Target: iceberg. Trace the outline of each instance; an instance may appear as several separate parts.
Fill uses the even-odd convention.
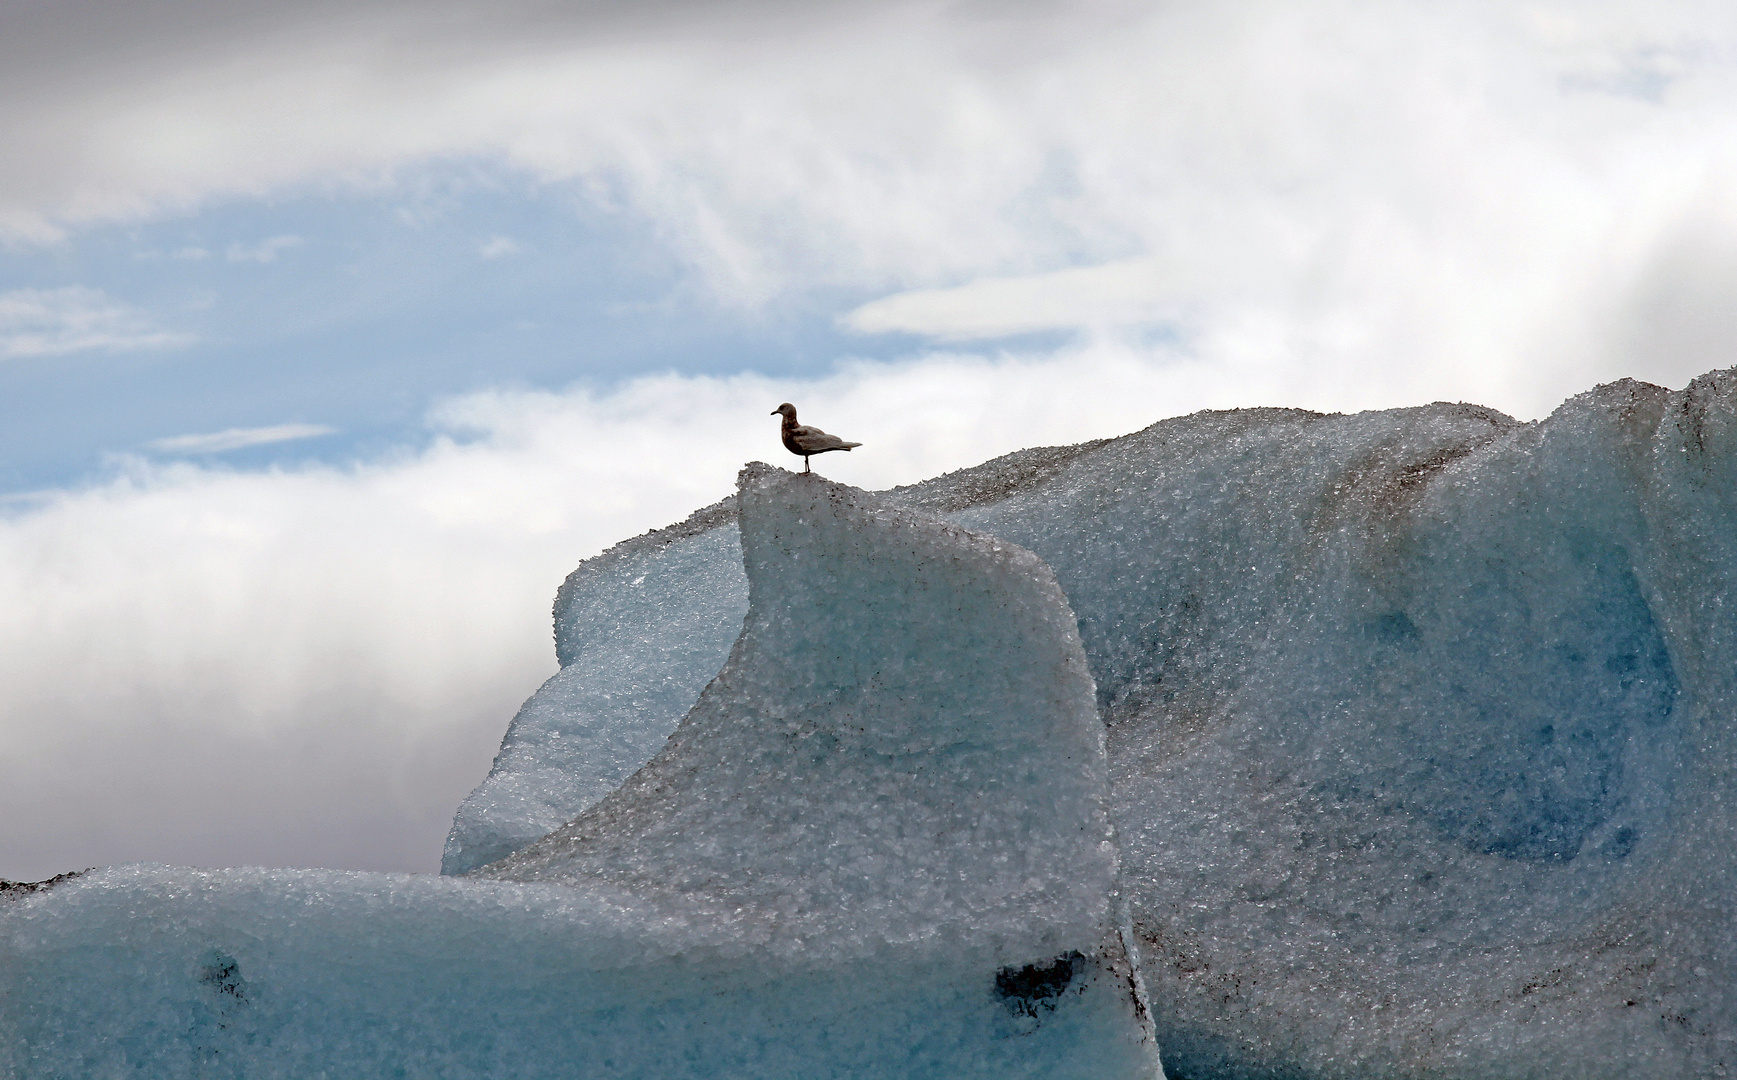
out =
[[[1120,439],[1023,453],[885,495],[1034,552],[1052,569],[1075,613],[1107,741],[1111,801],[1137,965],[1168,1070],[1182,1077],[1715,1076],[1737,1067],[1737,844],[1731,843],[1737,794],[1737,371],[1717,371],[1676,392],[1627,380],[1576,396],[1543,421],[1524,424],[1480,406],[1442,404],[1346,416],[1274,409],[1209,412],[1168,420]],[[723,504],[580,565],[556,606],[557,643],[565,661],[624,640],[607,616],[648,587],[660,598],[658,618],[634,623],[634,656],[586,677],[592,692],[617,698],[660,678],[671,693],[632,715],[649,757],[728,657],[732,639],[717,629],[748,614],[738,553],[729,546],[736,506]],[[462,812],[468,845],[522,848],[532,841],[491,826],[492,807],[523,767],[507,752]],[[507,738],[608,722],[596,707],[533,698]],[[543,821],[584,813],[600,796],[608,761],[569,759],[565,767],[592,787],[548,788]]]
[[[589,808],[550,834],[461,875],[422,876],[312,871],[116,867],[0,892],[0,1071],[9,1076],[307,1077],[316,1075],[730,1077],[1161,1077],[1131,942],[1109,801],[1105,734],[1075,616],[1052,572],[1032,552],[924,512],[823,480],[754,464],[744,471],[733,508],[748,603],[727,658],[653,755],[604,797],[594,797],[625,745],[596,730],[586,773],[547,797],[489,799],[513,829],[559,798],[587,800]],[[709,598],[693,597],[699,616],[656,623],[701,638],[716,631]],[[550,725],[517,744],[578,761]],[[530,792],[548,761],[530,751],[501,760],[524,764]],[[608,710],[607,695],[561,685],[569,700]],[[643,691],[662,706],[674,691],[666,685]]]
[[[10,1076],[447,1075],[1160,1077],[1259,1078],[1722,1076],[1737,1060],[1737,370],[1706,374],[1678,392],[1627,380],[1598,387],[1532,424],[1464,403],[1335,416],[1282,408],[1195,413],[1117,439],[1027,451],[879,495],[754,464],[732,498],[580,564],[554,609],[559,672],[514,717],[490,774],[457,812],[439,876],[121,866],[0,893],[0,1072]]]

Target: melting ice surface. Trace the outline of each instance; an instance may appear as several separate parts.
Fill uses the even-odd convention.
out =
[[[1158,1075],[1153,1034],[1171,1078],[1716,1077],[1737,1069],[1737,597],[1737,372],[1716,372],[1677,392],[1627,381],[1589,391],[1535,425],[1462,404],[1335,417],[1281,409],[1195,414],[1101,443],[1025,452],[879,497],[754,466],[737,497],[581,564],[556,599],[559,672],[515,717],[491,774],[457,813],[441,877],[119,867],[0,902],[0,1073],[11,1075],[481,1075],[1121,1077]]]
[[[562,828],[463,878],[325,872],[117,867],[0,899],[0,1074],[8,1077],[187,1076],[791,1077],[1158,1077],[1150,1020],[1130,959],[1110,816],[1105,738],[1074,616],[1051,571],[1030,551],[827,481],[757,465],[744,470],[737,503],[748,607],[726,661],[653,758],[599,800],[597,777],[621,766],[617,738],[584,715],[587,756],[556,737],[518,742],[592,770],[532,800],[592,803]],[[622,717],[611,694],[555,680],[543,698]],[[667,635],[711,633],[704,613],[655,623]],[[530,752],[500,759],[535,780],[551,770]],[[667,689],[650,683],[638,708],[671,700]],[[546,723],[553,707],[524,711],[520,723]]]
[[[1175,418],[1118,440],[1018,454],[889,495],[1035,551],[1054,571],[1075,611],[1108,737],[1111,800],[1139,960],[1167,1070],[1180,1077],[1718,1076],[1737,1069],[1737,819],[1737,372],[1715,372],[1677,393],[1625,380],[1571,399],[1546,421],[1526,425],[1477,406],[1446,405],[1345,416],[1259,409]],[[555,616],[562,662],[586,665],[592,695],[669,694],[622,724],[551,700],[566,670],[515,719],[495,770],[461,810],[445,865],[462,873],[525,841],[501,823],[529,818],[516,750],[601,721],[649,759],[725,659],[746,606],[727,503],[582,564],[563,589]],[[618,762],[564,758],[566,803],[538,788],[540,822],[564,820],[594,801],[578,785],[612,786]],[[657,618],[612,619],[637,596],[656,596]]]

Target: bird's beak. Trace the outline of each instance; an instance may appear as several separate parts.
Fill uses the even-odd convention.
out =
[[[779,415],[779,410],[772,410],[768,415]]]

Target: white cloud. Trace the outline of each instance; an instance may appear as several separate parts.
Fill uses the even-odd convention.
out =
[[[510,237],[496,235],[491,237],[481,245],[478,250],[480,257],[486,260],[491,260],[517,253],[523,250],[521,245]]]
[[[902,332],[952,340],[1000,337],[1041,330],[1123,326],[1175,320],[1182,314],[1175,298],[1184,295],[1184,283],[1172,275],[1167,280],[1162,267],[1152,258],[1140,258],[1008,278],[985,278],[952,288],[915,290],[899,293],[859,306],[840,320],[847,328],[864,333]]]
[[[255,262],[264,264],[276,262],[281,253],[303,245],[304,241],[302,237],[291,235],[278,235],[263,240],[251,245],[233,244],[227,249],[226,258],[228,262]]]
[[[233,428],[214,433],[182,435],[154,440],[147,444],[150,449],[168,453],[193,454],[219,453],[245,448],[310,438],[332,433],[335,429],[328,426],[303,423],[288,423],[279,425],[253,428]]]
[[[562,11],[507,2],[484,17],[464,6],[239,10],[217,21],[197,3],[133,37],[92,35],[81,64],[41,70],[28,95],[0,96],[0,134],[14,150],[0,166],[0,220],[41,239],[83,222],[164,214],[219,196],[272,192],[294,184],[390,185],[393,170],[431,160],[523,170],[595,202],[641,215],[723,303],[751,307],[811,290],[881,291],[850,324],[958,339],[1055,325],[1104,332],[1160,320],[1206,362],[1287,364],[1300,376],[1330,362],[1388,381],[1393,365],[1456,367],[1504,407],[1540,408],[1562,388],[1624,373],[1678,380],[1696,364],[1635,342],[1684,341],[1696,357],[1737,349],[1726,323],[1645,299],[1680,236],[1731,229],[1723,208],[1737,203],[1737,8],[1698,1],[1381,6],[1269,2],[1240,7],[1073,2],[994,7],[922,1],[873,5],[642,5]],[[54,52],[22,42],[19,63]],[[100,63],[149,53],[162,63]],[[1724,291],[1702,305],[1737,305]]]
[[[26,288],[0,293],[0,359],[17,359],[74,353],[88,350],[127,351],[187,345],[196,339],[191,335],[164,330],[155,324],[148,314],[132,306],[113,300],[100,290],[78,286],[51,289]]]

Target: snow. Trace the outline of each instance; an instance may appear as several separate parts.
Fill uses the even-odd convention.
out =
[[[1114,819],[1143,972],[1166,1062],[1182,1076],[1713,1075],[1737,1067],[1737,920],[1733,916],[1737,690],[1737,372],[1713,372],[1678,392],[1627,381],[1597,388],[1531,425],[1476,406],[1444,404],[1343,417],[1276,409],[1194,414],[1106,443],[1029,452],[889,494],[1035,552],[1052,568],[1076,614],[1107,734]],[[731,555],[700,549],[728,518],[668,540],[636,573],[690,580],[699,561],[718,582],[731,578]],[[724,665],[726,651],[675,625],[655,630],[664,657],[692,642],[684,677],[696,687]],[[703,597],[726,620],[746,605],[719,590]],[[593,632],[577,617],[560,629],[567,640]]]
[[[1149,1018],[1130,959],[1109,810],[1104,736],[1072,611],[1049,569],[1029,551],[839,485],[758,465],[744,471],[738,502],[750,604],[728,662],[651,763],[556,834],[463,877],[123,866],[0,897],[0,1071],[9,1077],[310,1075],[730,1077],[1158,1077]],[[583,639],[568,667],[586,662]]]

